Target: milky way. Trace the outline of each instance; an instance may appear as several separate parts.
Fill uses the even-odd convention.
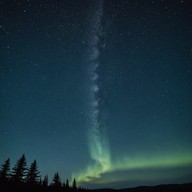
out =
[[[103,128],[99,118],[100,112],[99,106],[100,102],[100,98],[98,97],[98,93],[100,89],[98,83],[99,76],[97,72],[97,68],[99,67],[99,61],[100,49],[99,45],[100,43],[100,39],[102,36],[102,30],[103,32],[101,21],[102,21],[103,13],[103,1],[99,1],[98,3],[98,7],[96,12],[95,17],[92,28],[93,28],[92,35],[92,40],[90,43],[90,48],[91,52],[89,61],[90,63],[90,76],[91,84],[92,84],[90,92],[91,99],[91,115],[92,113],[91,122],[91,127],[89,131],[89,148],[91,157],[100,167],[101,171],[104,170],[108,169],[110,165],[110,155],[107,138],[104,134]]]
[[[95,10],[94,16],[91,22],[90,34],[89,47],[89,56],[88,60],[89,66],[88,65],[89,70],[90,90],[89,92],[90,96],[89,101],[90,99],[90,127],[88,131],[88,144],[90,156],[93,161],[93,164],[89,165],[86,171],[80,176],[82,177],[77,179],[80,181],[90,181],[94,177],[99,177],[100,174],[110,169],[110,152],[109,148],[108,139],[105,133],[106,126],[102,128],[103,124],[100,119],[100,106],[101,98],[98,97],[100,89],[99,84],[99,78],[98,69],[100,65],[99,59],[101,51],[101,40],[103,33],[102,21],[103,15],[103,1],[98,1]]]

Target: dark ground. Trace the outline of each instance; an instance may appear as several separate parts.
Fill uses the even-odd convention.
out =
[[[144,186],[133,188],[117,189],[97,189],[91,191],[95,192],[112,192],[110,191],[117,192],[192,192],[192,183],[187,183],[185,184],[170,184],[166,185],[150,186]]]

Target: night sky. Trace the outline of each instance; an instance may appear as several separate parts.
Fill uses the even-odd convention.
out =
[[[58,171],[63,180],[75,177],[80,185],[92,188],[109,187],[119,188],[143,185],[155,185],[164,183],[178,183],[191,182],[192,174],[192,0],[187,0],[53,0],[0,0],[0,165],[9,157],[12,167],[16,162],[24,152],[28,161],[28,166],[36,158],[42,177],[48,174],[51,182],[54,173]]]

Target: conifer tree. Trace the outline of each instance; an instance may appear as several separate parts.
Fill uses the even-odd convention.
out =
[[[67,178],[65,186],[67,188],[69,188],[69,180]]]
[[[74,179],[72,185],[73,190],[74,189],[77,189],[77,184],[75,178]]]
[[[27,183],[33,184],[37,184],[38,182],[38,180],[39,176],[40,178],[39,173],[36,160],[35,159],[28,170],[26,178]]]
[[[60,187],[61,185],[61,180],[58,172],[57,171],[54,175],[53,181],[53,185],[57,187]]]
[[[8,180],[9,178],[10,164],[10,159],[9,158],[4,162],[5,163],[1,165],[0,176],[0,180],[3,182]]]
[[[42,180],[41,176],[39,176],[39,180],[38,184],[41,185],[42,185]]]
[[[26,165],[26,163],[27,165],[26,160],[24,153],[21,158],[17,161],[16,165],[14,166],[12,171],[11,178],[14,182],[19,182],[17,183],[21,182],[24,182],[26,174],[26,169],[27,171]]]
[[[47,174],[44,178],[42,185],[45,187],[49,186],[48,185],[48,176]]]
[[[65,181],[62,183],[62,187],[65,188],[66,188],[66,185]]]

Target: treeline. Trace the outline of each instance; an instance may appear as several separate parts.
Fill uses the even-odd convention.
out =
[[[26,191],[30,192],[31,191],[41,191],[46,192],[46,191],[50,192],[54,191],[63,192],[83,192],[88,190],[86,189],[85,189],[81,187],[77,187],[77,184],[75,178],[70,186],[68,178],[65,182],[62,182],[59,174],[57,171],[54,175],[52,182],[48,182],[48,175],[47,175],[42,179],[38,170],[38,168],[36,160],[34,160],[31,164],[29,168],[27,168],[27,161],[25,155],[23,154],[20,159],[18,159],[16,164],[15,165],[12,169],[11,171],[10,166],[10,161],[9,157],[1,166],[0,171],[0,191],[12,191],[12,192],[17,191],[23,192]]]

